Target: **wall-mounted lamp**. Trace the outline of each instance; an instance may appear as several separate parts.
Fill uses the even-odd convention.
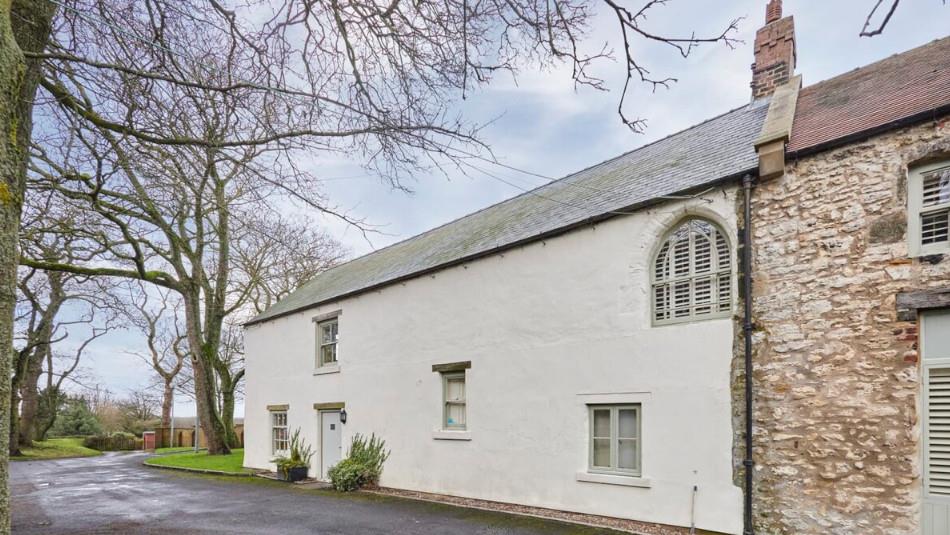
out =
[[[340,423],[345,424],[347,420],[347,413],[345,409],[341,409],[340,414]]]

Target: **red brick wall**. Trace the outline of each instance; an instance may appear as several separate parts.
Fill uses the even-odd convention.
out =
[[[766,25],[757,32],[754,47],[755,61],[752,65],[753,77],[751,85],[754,99],[771,94],[777,86],[786,82],[794,74],[796,57],[795,48],[794,23],[793,17],[785,17]]]

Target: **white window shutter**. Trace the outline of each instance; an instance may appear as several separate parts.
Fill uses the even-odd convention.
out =
[[[911,256],[920,256],[930,254],[945,254],[950,252],[950,165],[945,161],[909,170],[908,181],[908,247]]]
[[[923,188],[922,205],[926,207],[950,202],[950,169],[941,169],[924,175]]]
[[[927,461],[926,466],[927,490],[930,495],[950,496],[950,368],[931,368],[928,373],[927,390]]]
[[[689,219],[671,231],[657,253],[653,270],[653,322],[658,323],[682,321],[714,315],[718,316],[728,314],[732,305],[731,276],[731,252],[728,242],[722,232],[710,222],[700,219]]]
[[[950,237],[950,209],[921,214],[921,243],[925,245],[947,242]]]

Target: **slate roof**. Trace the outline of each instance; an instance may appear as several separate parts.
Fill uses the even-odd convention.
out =
[[[811,149],[818,149],[831,143],[845,141],[854,136],[864,134],[871,135],[881,128],[889,128],[904,120],[934,113],[941,115],[940,109],[950,107],[950,37],[946,37],[804,88],[799,93],[791,137],[787,149],[791,153]]]
[[[395,244],[358,258],[324,272],[250,321],[249,325],[295,312],[485,255],[498,250],[532,241],[654,202],[663,197],[710,185],[757,168],[757,157],[753,144],[760,131],[768,109],[768,99],[760,99],[752,104],[736,109],[665,138]]]

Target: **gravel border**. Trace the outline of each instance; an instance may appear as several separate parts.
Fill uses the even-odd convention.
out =
[[[363,492],[458,506],[475,509],[534,517],[543,519],[552,520],[598,528],[605,528],[640,535],[689,535],[689,528],[652,523],[544,508],[484,500],[382,487],[375,490],[364,490]]]

